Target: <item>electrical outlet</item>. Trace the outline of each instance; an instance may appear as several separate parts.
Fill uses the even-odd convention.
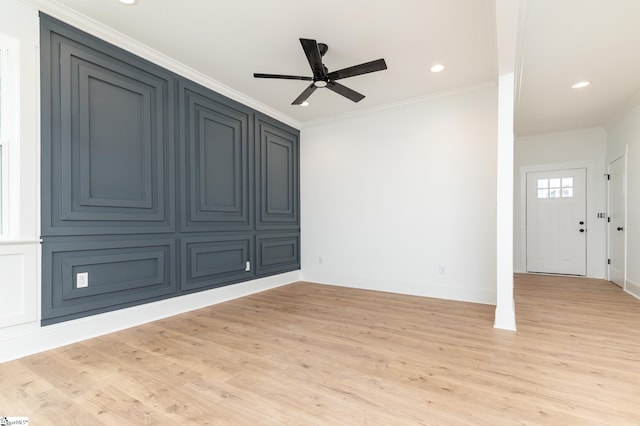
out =
[[[88,287],[88,272],[83,272],[81,273],[77,273],[76,278],[76,288],[84,288]]]
[[[446,274],[446,269],[444,265],[440,265],[439,268],[439,274]]]
[[[318,262],[321,266],[323,263],[323,258],[324,257],[320,256],[318,258]]]

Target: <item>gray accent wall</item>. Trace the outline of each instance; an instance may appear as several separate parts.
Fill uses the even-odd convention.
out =
[[[240,230],[246,231],[253,229],[252,211],[253,207],[253,147],[252,121],[254,112],[247,107],[188,81],[179,80],[180,176],[184,177],[181,187],[181,230],[185,232]]]
[[[299,152],[299,131],[237,102],[41,13],[42,185],[42,324],[45,325],[298,269],[300,265]],[[79,283],[78,274],[88,274],[88,286]]]
[[[282,129],[281,124],[267,116],[256,114],[255,149],[256,169],[256,229],[261,230],[289,229],[299,225],[299,134]]]

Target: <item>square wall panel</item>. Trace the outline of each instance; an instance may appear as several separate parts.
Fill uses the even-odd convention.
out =
[[[299,132],[268,117],[256,114],[255,126],[256,138],[255,142],[256,158],[256,230],[290,229],[299,227]]]
[[[252,158],[249,145],[251,118],[251,113],[249,109],[209,90],[182,80],[179,85],[180,109],[180,119],[181,175],[183,177],[181,209],[182,213],[181,230],[187,232],[245,230],[251,229],[251,196]]]
[[[191,290],[217,287],[224,284],[250,279],[254,276],[253,267],[254,260],[253,235],[208,235],[210,236],[182,237],[181,248],[182,270],[181,290]]]
[[[300,236],[299,232],[277,232],[279,233],[259,234],[256,237],[256,272],[259,276],[264,275],[286,272],[300,269]]]
[[[173,202],[174,190],[173,81],[169,72],[85,35],[79,35],[63,24],[42,20],[42,76],[43,80],[42,113],[43,192],[42,231],[44,236],[63,235],[107,234],[135,232],[171,232],[175,230]]]

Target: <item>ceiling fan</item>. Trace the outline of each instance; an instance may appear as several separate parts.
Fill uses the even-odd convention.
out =
[[[311,81],[312,82],[292,103],[292,105],[301,105],[316,89],[325,87],[355,102],[362,100],[365,96],[341,84],[336,82],[336,80],[388,69],[384,59],[379,59],[339,70],[338,71],[328,72],[327,68],[322,62],[322,57],[328,52],[328,46],[323,43],[318,43],[312,39],[305,39],[301,38],[300,42],[313,72],[313,77],[272,74],[254,73],[254,78],[267,78]]]

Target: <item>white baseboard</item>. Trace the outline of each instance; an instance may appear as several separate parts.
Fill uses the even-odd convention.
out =
[[[370,278],[351,277],[303,274],[302,280],[315,283],[370,290],[418,296],[476,303],[494,305],[496,304],[496,293],[495,288],[488,289],[484,288],[465,287],[452,284],[413,282],[379,280]]]
[[[627,279],[626,284],[625,291],[635,297],[639,299],[640,299],[640,284],[638,284],[634,282]]]
[[[36,324],[31,328],[19,328],[14,335],[0,337],[0,363],[113,332],[223,302],[289,284],[300,280],[300,270],[286,273],[168,299],[128,308],[42,327]]]
[[[514,309],[503,309],[496,308],[495,315],[494,328],[512,331],[516,331],[516,318]]]

